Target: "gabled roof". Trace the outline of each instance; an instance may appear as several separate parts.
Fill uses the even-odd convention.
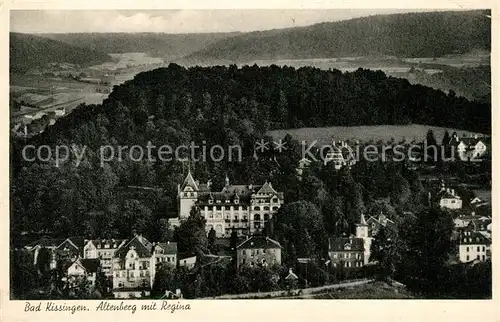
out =
[[[329,251],[364,251],[364,241],[362,238],[348,237],[333,237],[329,239]]]
[[[463,245],[491,245],[491,239],[488,239],[486,236],[479,232],[473,231],[465,231],[460,237],[460,244]]]
[[[61,243],[65,241],[65,239],[56,238],[52,238],[42,237],[42,238],[34,242],[27,245],[26,248],[33,248],[37,246],[50,248],[59,246]]]
[[[86,241],[85,245],[89,243],[90,242],[98,249],[105,249],[105,245],[109,245],[109,249],[117,249],[127,241],[126,239],[96,239],[92,240],[86,240]]]
[[[270,238],[262,236],[252,236],[238,245],[236,248],[239,249],[270,249],[281,248],[281,247],[280,243]]]
[[[195,181],[190,171],[188,171],[188,173],[181,187],[181,190],[183,190],[188,186],[192,188],[192,189],[196,191],[199,190],[197,182]]]
[[[123,259],[131,248],[135,250],[140,258],[144,258],[151,257],[152,253],[152,249],[153,247],[151,243],[145,238],[139,235],[137,235],[128,242],[123,245],[115,252],[115,256]]]
[[[277,194],[276,190],[274,190],[270,182],[266,182],[258,191],[257,194]]]
[[[98,259],[81,259],[79,260],[81,264],[85,269],[88,273],[97,273],[100,266],[100,260]]]
[[[175,242],[169,242],[167,243],[159,243],[154,247],[161,247],[164,251],[165,254],[177,254],[177,243]]]

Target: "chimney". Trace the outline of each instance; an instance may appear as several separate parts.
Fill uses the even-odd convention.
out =
[[[292,268],[289,268],[289,274],[293,274],[293,272]]]
[[[451,193],[454,197],[455,195],[455,190],[453,189],[451,189]]]

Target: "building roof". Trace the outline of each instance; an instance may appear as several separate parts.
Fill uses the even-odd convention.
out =
[[[491,239],[487,238],[486,236],[479,232],[473,231],[465,231],[461,234],[460,239],[460,244],[463,245],[491,245]]]
[[[188,186],[192,188],[196,191],[198,190],[198,184],[194,179],[192,175],[190,169],[181,187],[181,190],[184,190],[185,187]]]
[[[158,244],[154,247],[161,247],[164,251],[165,254],[177,254],[177,243],[175,242],[169,242],[165,243],[156,243]]]
[[[332,251],[364,251],[364,241],[362,238],[350,237],[333,237],[329,239],[329,250]]]
[[[92,242],[93,245],[98,249],[103,249],[107,248],[104,246],[109,246],[108,249],[117,249],[126,242],[127,242],[127,239],[94,239],[92,240],[85,240],[85,244],[89,243],[87,242]]]
[[[140,258],[151,257],[153,245],[145,238],[137,234],[136,236],[116,250],[115,256],[123,259],[131,248],[135,250]]]
[[[277,194],[277,193],[272,186],[270,182],[265,182],[265,184],[258,190],[257,194]]]
[[[88,273],[93,273],[97,272],[100,266],[100,260],[98,259],[81,259],[79,260],[81,264],[85,269]]]
[[[280,243],[268,237],[260,236],[253,236],[244,241],[235,248],[240,249],[270,249],[281,248],[281,247]]]
[[[65,239],[58,238],[54,238],[42,237],[42,238],[38,240],[27,245],[26,248],[33,248],[37,246],[44,247],[58,247],[61,243],[65,241]]]

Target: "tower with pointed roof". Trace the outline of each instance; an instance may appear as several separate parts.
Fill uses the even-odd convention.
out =
[[[188,173],[182,184],[183,185],[178,185],[179,214],[179,219],[182,220],[188,218],[190,214],[191,208],[195,205],[198,198],[199,185],[197,181],[195,181],[192,175],[190,170],[188,170]]]
[[[368,225],[365,219],[365,215],[361,212],[360,221],[356,226],[356,237],[358,238],[362,238],[364,242],[364,264],[366,265],[369,261],[371,246],[372,239],[369,235],[368,230]]]

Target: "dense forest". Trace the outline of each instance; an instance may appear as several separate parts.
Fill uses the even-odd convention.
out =
[[[467,67],[455,68],[442,65],[438,67],[444,71],[442,73],[428,74],[422,71],[414,70],[410,71],[416,82],[423,85],[440,89],[451,89],[456,92],[456,96],[463,96],[468,98],[468,99],[480,102],[491,103],[491,67],[488,65],[483,65],[476,67]]]
[[[111,61],[111,57],[105,53],[87,48],[77,48],[59,41],[36,36],[18,33],[10,33],[10,72],[22,73],[34,68],[44,67],[47,63],[56,62],[62,63],[65,62],[85,66],[102,63],[107,61]]]
[[[163,57],[167,59],[177,59],[198,51],[222,39],[240,34],[238,33],[210,33],[188,34],[145,33],[68,33],[66,34],[42,34],[42,36],[48,38],[63,42],[77,47],[90,48],[101,52],[110,53],[145,52],[156,57]]]
[[[189,61],[215,61],[220,60],[236,62],[261,59],[324,58],[353,56],[386,55],[405,57],[437,57],[449,54],[465,53],[478,49],[491,50],[491,19],[487,17],[491,12],[481,11],[431,12],[371,16],[336,22],[327,22],[305,27],[252,32],[221,40],[185,58]]]
[[[59,119],[43,133],[26,141],[12,139],[12,217],[13,231],[55,231],[66,235],[71,234],[128,236],[133,230],[144,232],[153,239],[159,232],[159,220],[176,216],[176,185],[183,180],[186,169],[180,162],[155,162],[145,158],[140,161],[128,158],[101,163],[99,151],[102,145],[119,146],[139,145],[145,148],[149,140],[156,146],[167,144],[175,147],[192,141],[212,145],[241,145],[243,162],[232,162],[226,159],[219,162],[197,162],[192,165],[195,177],[203,182],[212,178],[215,189],[221,187],[226,174],[236,183],[261,183],[270,179],[284,192],[287,201],[304,199],[302,193],[314,200],[316,191],[327,194],[322,186],[327,182],[341,198],[361,198],[349,202],[343,212],[350,212],[349,223],[359,219],[349,206],[366,198],[386,197],[390,196],[392,179],[384,179],[389,165],[359,164],[357,180],[349,174],[344,179],[332,177],[328,169],[320,175],[298,182],[295,177],[296,162],[300,159],[301,147],[288,136],[289,145],[295,145],[275,160],[272,155],[254,160],[254,143],[263,138],[273,122],[285,123],[287,127],[338,125],[401,124],[414,122],[467,129],[487,133],[491,129],[489,105],[476,103],[422,86],[410,85],[406,80],[389,78],[379,71],[361,70],[351,73],[324,71],[312,68],[244,67],[185,68],[172,64],[168,67],[139,74],[134,79],[116,87],[102,105],[81,106],[66,117]],[[73,159],[56,167],[53,160],[48,162],[30,162],[22,160],[21,151],[25,144],[56,146],[67,145],[86,153],[80,165]],[[123,190],[117,188],[131,186],[158,187],[160,192]],[[403,169],[396,167],[390,172],[398,174],[405,187],[411,186],[415,178],[401,179]],[[352,192],[358,185],[375,188],[361,194]],[[333,197],[330,201],[334,208],[343,203]]]

